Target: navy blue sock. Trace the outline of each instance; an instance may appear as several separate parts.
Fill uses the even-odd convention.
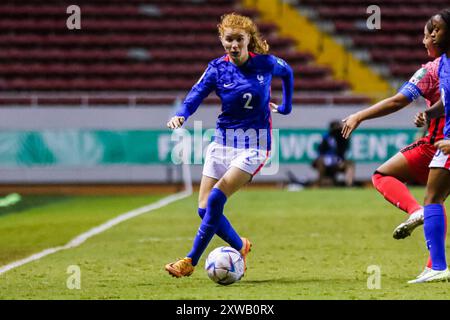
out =
[[[219,226],[216,232],[217,235],[235,249],[239,251],[242,248],[243,244],[242,240],[229,221],[225,216],[226,215],[222,215]],[[198,213],[202,220],[206,213],[206,209],[204,208],[198,208]]]
[[[424,207],[424,230],[425,238],[428,250],[429,250],[432,262],[432,270],[445,270],[447,267],[445,252],[445,216],[444,209],[443,205],[439,204],[429,204]]]
[[[198,261],[216,232],[220,224],[221,218],[223,215],[223,209],[227,199],[226,195],[218,188],[213,188],[210,193],[207,204],[206,213],[202,221],[194,240],[193,246],[192,250],[188,253],[187,257],[192,258],[192,263],[194,266],[197,265]]]

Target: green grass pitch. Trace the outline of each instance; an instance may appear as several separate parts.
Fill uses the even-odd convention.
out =
[[[211,282],[204,271],[204,261],[208,252],[224,243],[215,236],[191,278],[171,278],[162,268],[165,264],[185,255],[189,250],[200,221],[196,212],[198,194],[127,221],[89,239],[81,246],[53,254],[0,275],[0,299],[249,299],[253,300],[268,299],[448,299],[448,283],[410,285],[405,283],[421,272],[427,257],[422,228],[416,230],[411,237],[400,241],[392,239],[392,232],[395,226],[404,220],[406,215],[387,202],[374,189],[324,189],[293,192],[277,190],[243,190],[230,198],[225,208],[225,213],[240,234],[249,237],[254,245],[248,259],[248,272],[240,282],[224,287]],[[122,213],[156,201],[166,195],[145,196],[25,197],[22,202],[0,212],[0,266],[28,256],[44,249],[63,245],[76,236]],[[69,277],[68,267],[77,265],[81,272],[81,289],[69,289],[66,284]],[[380,289],[369,289],[367,268],[372,265],[380,267]],[[423,188],[412,190],[419,199],[423,198]]]

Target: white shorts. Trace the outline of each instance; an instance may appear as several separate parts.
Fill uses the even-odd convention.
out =
[[[450,170],[450,155],[446,155],[440,150],[439,151],[438,149],[429,165],[430,168],[442,168]]]
[[[236,167],[254,176],[264,165],[270,156],[270,151],[265,150],[261,150],[254,148],[244,149],[224,146],[224,145],[213,142],[207,148],[203,170],[203,175],[219,180],[226,172],[231,167]]]

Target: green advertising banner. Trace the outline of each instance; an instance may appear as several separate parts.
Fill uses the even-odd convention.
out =
[[[103,165],[140,165],[169,164],[179,161],[177,155],[180,150],[180,137],[167,130],[129,130],[117,131],[95,130],[44,130],[40,131],[6,131],[0,132],[0,167],[62,166],[77,166],[81,167]],[[417,134],[417,129],[358,129],[351,138],[351,145],[349,157],[358,163],[383,162],[396,153],[401,148],[413,142]],[[280,163],[310,163],[317,155],[317,147],[325,131],[316,129],[281,129],[274,132],[274,143],[273,150],[278,150]],[[197,132],[182,130],[184,134],[184,141],[189,145],[188,149],[191,154],[191,163],[201,164],[203,156],[212,134],[211,130]]]
[[[362,163],[379,162],[383,162],[392,156],[405,146],[411,143],[415,140],[418,133],[417,129],[358,129],[351,137],[348,157],[356,162]],[[279,150],[281,163],[309,163],[317,157],[317,148],[321,141],[322,136],[325,132],[323,130],[289,129],[284,130],[280,130],[280,145]]]

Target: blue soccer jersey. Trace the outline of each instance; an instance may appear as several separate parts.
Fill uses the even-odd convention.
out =
[[[252,147],[270,150],[271,142],[271,114],[269,105],[270,99],[270,92],[272,77],[281,77],[283,84],[283,104],[279,106],[278,113],[287,114],[291,112],[292,108],[293,80],[293,72],[290,66],[283,60],[272,55],[258,55],[250,53],[248,61],[241,66],[237,66],[230,61],[228,56],[224,56],[211,61],[204,73],[188,94],[176,114],[178,116],[183,116],[186,120],[193,114],[204,99],[214,90],[222,103],[221,113],[218,118],[216,126],[215,141],[224,145],[236,147]]]
[[[447,57],[446,54],[442,54],[438,72],[440,81],[440,85],[441,97],[445,109],[446,123],[444,129],[444,133],[445,139],[450,139],[450,58]]]

